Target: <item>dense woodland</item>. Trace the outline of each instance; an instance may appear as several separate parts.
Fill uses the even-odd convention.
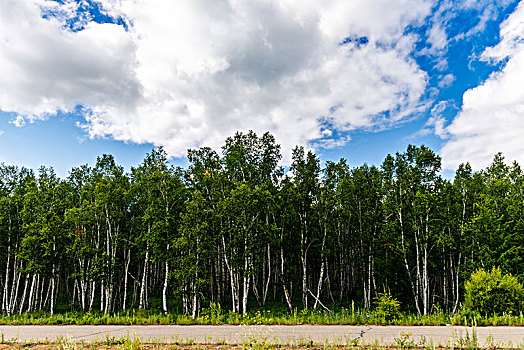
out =
[[[316,154],[298,147],[293,150],[291,167],[285,171],[279,165],[281,158],[280,147],[268,132],[260,137],[251,132],[228,138],[220,151],[203,148],[188,151],[189,166],[186,170],[170,166],[163,149],[154,150],[135,168],[128,173],[109,155],[100,156],[93,167],[86,165],[72,169],[66,179],[59,179],[51,168],[42,167],[37,171],[5,165],[0,165],[0,287],[2,313],[11,314],[42,310],[101,310],[107,313],[138,308],[150,308],[153,300],[160,300],[163,312],[182,312],[195,316],[212,302],[219,302],[222,308],[245,314],[252,307],[280,304],[284,308],[348,307],[352,302],[370,309],[377,294],[386,288],[401,301],[404,310],[424,314],[433,313],[436,307],[454,313],[463,299],[463,284],[476,268],[497,266],[518,276],[523,273],[524,175],[518,164],[507,166],[499,153],[487,169],[475,173],[468,164],[459,166],[452,182],[440,176],[440,157],[427,147],[409,146],[405,152],[387,156],[380,167],[364,165],[352,169],[344,159],[322,165]]]

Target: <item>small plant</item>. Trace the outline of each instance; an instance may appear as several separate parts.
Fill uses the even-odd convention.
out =
[[[415,343],[413,339],[411,338],[412,334],[411,332],[400,332],[400,337],[398,338],[394,338],[396,344],[398,348],[402,349],[415,347]]]
[[[202,318],[210,319],[212,323],[218,323],[221,319],[223,312],[220,303],[211,302],[209,308],[203,309],[201,315]]]
[[[378,293],[378,298],[376,298],[376,311],[379,317],[385,320],[390,320],[396,318],[400,316],[400,302],[395,298],[391,294],[390,290],[384,287],[384,291],[382,293]]]
[[[78,347],[77,343],[73,341],[70,339],[60,336],[58,337],[57,337],[56,341],[58,349],[63,350],[76,350]]]
[[[117,345],[122,344],[126,341],[125,340],[124,338],[117,338],[117,337],[106,334],[105,345],[111,346],[112,345]]]
[[[500,268],[493,268],[490,272],[480,269],[473,273],[470,280],[465,283],[465,301],[464,308],[485,315],[503,314],[504,313],[508,314],[517,313],[522,310],[524,295],[524,287],[519,283],[518,279],[510,274],[503,274]]]
[[[483,345],[483,349],[490,350],[495,350],[501,348],[502,348],[501,344],[497,344],[494,340],[493,336],[491,335],[489,335],[486,340],[486,342],[484,346]],[[510,339],[508,346],[508,348],[511,348],[511,341]]]
[[[476,328],[476,326],[473,326],[471,331],[471,335],[470,335],[468,330],[466,327],[466,333],[464,337],[461,336],[457,341],[458,342],[452,346],[455,348],[471,350],[475,350],[479,348],[478,343]]]
[[[358,347],[360,342],[362,338],[363,337],[359,336],[355,338],[346,338],[346,346],[357,347]]]
[[[143,347],[148,347],[148,345],[146,345],[142,342],[138,336],[136,337],[130,337],[128,334],[127,336],[123,338],[122,346],[121,350],[139,350],[145,348]]]

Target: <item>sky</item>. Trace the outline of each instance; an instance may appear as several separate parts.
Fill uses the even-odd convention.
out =
[[[64,178],[72,167],[94,162],[103,153],[111,154],[128,169],[139,164],[152,149],[162,145],[175,165],[187,166],[186,149],[207,146],[220,150],[225,138],[239,131],[271,132],[282,147],[283,165],[289,164],[292,148],[298,145],[314,150],[323,161],[346,158],[350,165],[372,164],[380,165],[386,155],[404,151],[408,144],[427,145],[441,156],[444,173],[450,175],[462,162],[470,162],[475,170],[488,166],[496,153],[502,151],[508,161],[524,161],[524,2],[505,0],[322,0],[23,0],[1,0],[0,11],[0,162],[37,169],[40,165],[52,166]]]

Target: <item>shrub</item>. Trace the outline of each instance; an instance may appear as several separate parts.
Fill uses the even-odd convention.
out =
[[[518,279],[510,274],[503,274],[500,268],[494,268],[490,271],[480,269],[473,273],[470,280],[465,283],[465,300],[464,307],[472,311],[476,311],[482,314],[487,315],[506,313],[516,313],[522,310],[522,300],[524,297],[524,287],[519,283]]]
[[[389,320],[400,316],[400,302],[395,298],[391,294],[389,289],[384,288],[384,293],[378,293],[378,298],[376,298],[376,311],[378,316],[386,320]]]

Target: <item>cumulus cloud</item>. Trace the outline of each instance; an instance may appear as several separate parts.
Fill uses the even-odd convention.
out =
[[[42,6],[46,5],[48,1],[27,1],[5,0],[0,8],[0,91],[0,107],[3,111],[17,112],[31,119],[42,119],[59,111],[70,112],[78,105],[112,107],[116,107],[124,111],[133,109],[140,100],[140,87],[136,80],[132,58],[135,50],[131,36],[121,27],[115,25],[90,23],[83,31],[73,32],[64,29],[61,22],[53,17],[44,20],[41,16]]]
[[[9,122],[10,123],[19,128],[25,126],[26,122],[24,118],[20,115],[19,115],[14,119]]]
[[[500,31],[501,40],[499,44],[484,51],[482,59],[496,62],[508,60],[503,69],[499,72],[494,73],[482,84],[465,92],[463,99],[463,104],[460,112],[446,130],[450,137],[442,148],[443,166],[449,169],[455,169],[461,162],[470,161],[474,167],[481,168],[489,165],[495,153],[503,152],[507,159],[516,160],[524,164],[524,143],[521,138],[524,133],[524,91],[521,86],[524,79],[524,2],[521,2],[513,13],[501,24]]]
[[[452,84],[456,79],[454,75],[452,74],[447,74],[441,78],[438,84],[439,87],[441,88],[445,88],[451,86]]]
[[[442,0],[435,3],[435,7],[431,15],[427,18],[425,47],[418,51],[416,55],[423,56],[430,56],[434,61],[434,68],[443,71],[449,69],[447,57],[449,46],[463,40],[471,40],[474,36],[484,32],[488,23],[496,19],[500,14],[500,10],[505,8],[511,4],[514,0]],[[465,22],[471,21],[472,26],[456,26],[455,22],[462,16],[469,18]],[[464,19],[458,21],[464,23]]]
[[[98,0],[107,14],[123,20],[128,26],[94,23],[88,15],[72,30],[65,25],[77,9],[72,1],[56,2],[45,0],[5,0],[0,12],[0,110],[17,113],[28,120],[45,119],[59,112],[81,112],[86,121],[78,124],[92,137],[107,137],[125,141],[163,145],[172,156],[183,156],[187,148],[205,145],[218,147],[226,137],[238,130],[271,131],[287,151],[296,144],[324,147],[340,145],[350,139],[333,140],[327,130],[340,132],[388,127],[425,108],[420,99],[426,89],[427,77],[410,57],[416,38],[403,33],[408,25],[418,25],[431,11],[431,2],[427,0],[354,0],[308,1],[286,0],[273,1],[157,0]],[[42,13],[59,14],[43,18]]]

